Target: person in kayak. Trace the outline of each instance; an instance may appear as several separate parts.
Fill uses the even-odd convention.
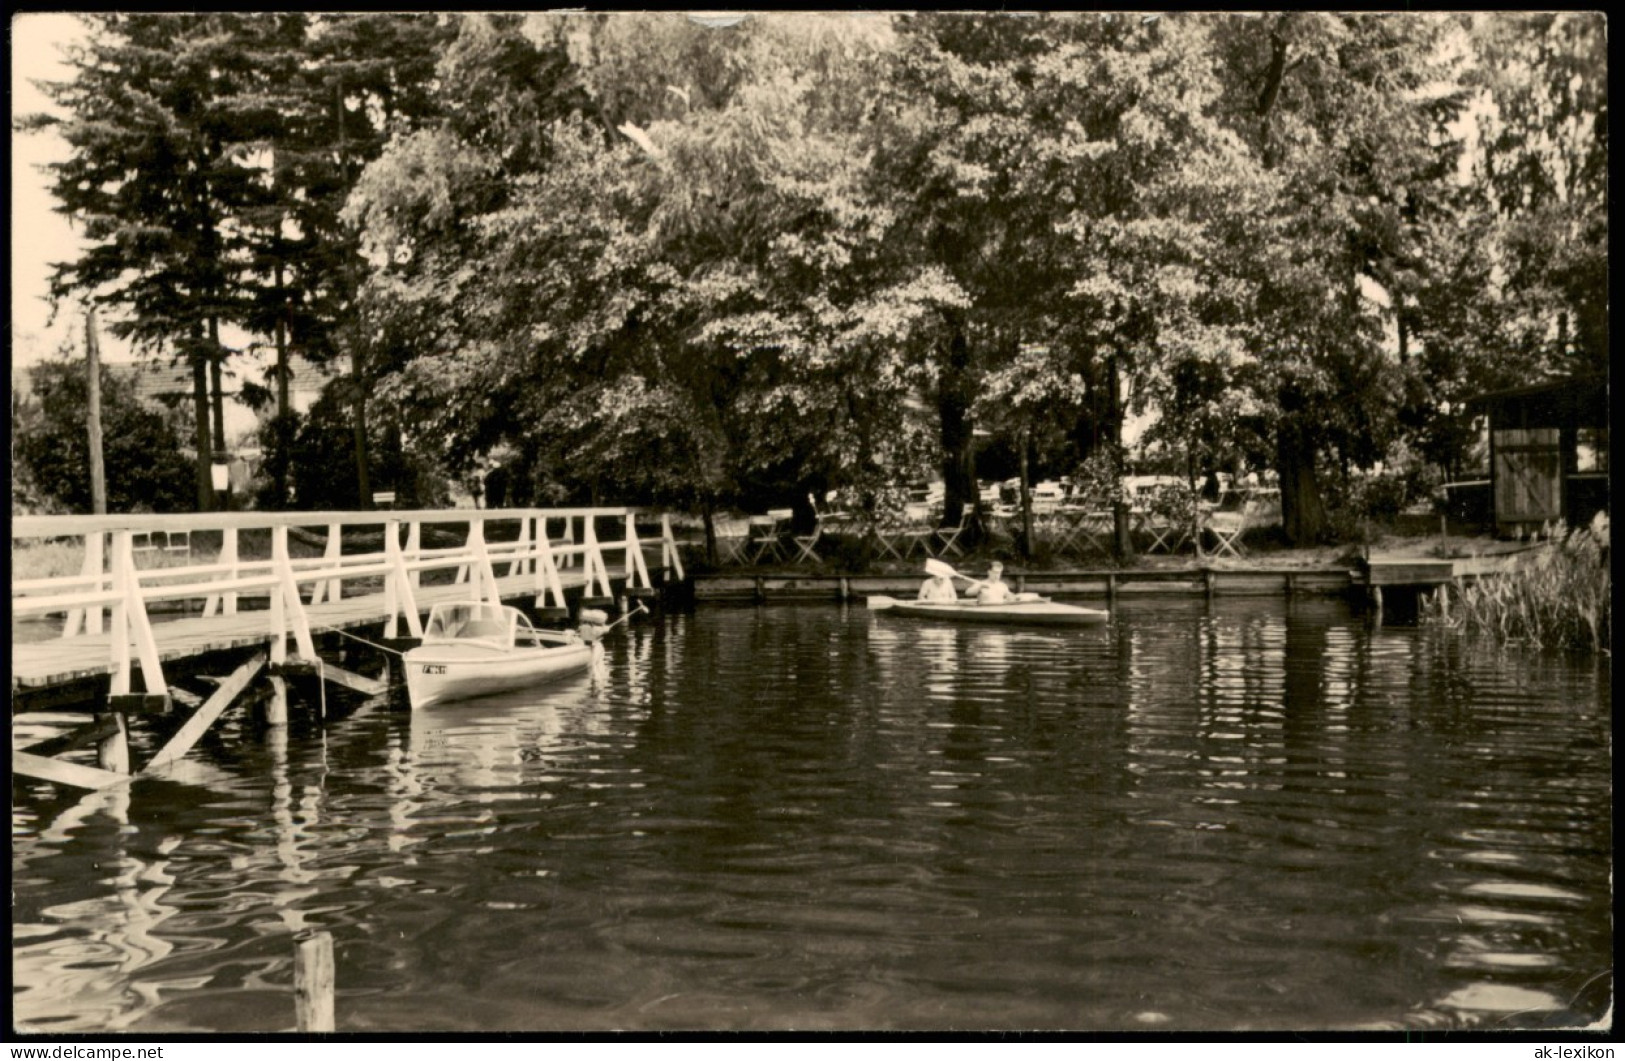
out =
[[[923,583],[918,594],[918,600],[923,602],[944,603],[955,603],[958,599],[957,592],[950,577],[941,573],[935,574]]]
[[[1008,587],[1002,580],[1003,564],[994,560],[989,566],[987,577],[977,592],[978,603],[989,604],[1003,603],[1009,600],[1011,595]]]

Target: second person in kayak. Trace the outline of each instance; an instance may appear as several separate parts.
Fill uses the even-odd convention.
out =
[[[1010,599],[1011,593],[1008,587],[1002,580],[1003,564],[994,560],[989,567],[987,576],[975,595],[979,603],[988,604],[1004,603]]]

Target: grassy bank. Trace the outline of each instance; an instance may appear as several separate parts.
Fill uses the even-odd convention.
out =
[[[1553,534],[1554,546],[1522,558],[1501,575],[1451,587],[1436,593],[1424,609],[1425,621],[1465,633],[1486,634],[1500,640],[1597,652],[1608,651],[1611,643],[1611,573],[1609,565],[1609,528],[1607,516],[1600,513],[1588,527]]]

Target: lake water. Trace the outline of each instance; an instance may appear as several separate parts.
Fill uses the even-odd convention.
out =
[[[1527,650],[1473,649],[1414,628],[1374,628],[1335,601],[1222,600],[1124,603],[1102,629],[1053,632],[981,629],[874,615],[857,606],[704,607],[612,633],[605,673],[543,690],[413,713],[398,702],[332,702],[324,725],[297,707],[286,731],[231,717],[201,744],[184,776],[83,798],[27,782],[13,784],[14,1019],[35,1031],[239,1032],[293,1030],[291,934],[315,926],[334,936],[339,1031],[514,1031],[696,1029],[1359,1029],[1521,1027],[1597,1020],[1611,995],[1611,731],[1607,664]]]

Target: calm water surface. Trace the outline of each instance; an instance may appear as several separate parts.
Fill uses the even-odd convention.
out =
[[[687,1029],[1231,1029],[1519,1027],[1597,1019],[1611,994],[1611,735],[1607,665],[1535,652],[1469,649],[1412,628],[1372,629],[1335,601],[1127,602],[1104,629],[1050,633],[954,627],[835,606],[699,609],[612,634],[606,675],[519,695],[410,714],[399,702],[335,703],[324,727],[299,712],[285,733],[230,719],[202,743],[184,777],[83,799],[27,782],[13,786],[13,1005],[18,1024],[40,1031],[291,1031],[293,932],[315,926],[335,937],[340,1031]]]

